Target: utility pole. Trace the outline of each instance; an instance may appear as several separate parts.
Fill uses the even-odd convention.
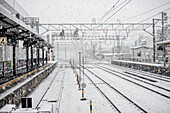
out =
[[[155,22],[153,18],[153,61],[155,64]]]
[[[164,12],[161,12],[162,18],[162,34],[161,32],[162,36],[161,38],[163,42],[164,40]]]
[[[57,44],[57,60],[59,63],[59,41]]]
[[[79,76],[80,78],[79,81],[81,85],[81,52],[79,52]]]
[[[161,11],[162,19],[162,36],[161,37],[163,42],[165,40],[164,33],[164,20],[165,22],[167,18],[166,13],[162,12]],[[166,66],[166,48],[164,44],[163,46],[163,56],[164,66]]]

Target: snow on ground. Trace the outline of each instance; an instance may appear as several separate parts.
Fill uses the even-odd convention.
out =
[[[153,73],[148,73],[144,75],[146,76],[142,75],[143,73],[143,71],[138,71],[133,69],[127,68],[121,68],[120,66],[116,67],[113,68],[113,67],[106,65],[101,65],[103,66],[110,69],[115,69],[113,70],[118,71],[125,74],[126,75],[139,79],[143,81],[145,81],[152,84],[163,87],[164,88],[169,89],[170,91],[170,86],[169,88],[170,84],[170,77],[166,77],[166,75],[164,79],[162,76],[163,75],[154,75],[156,76],[150,75]],[[125,73],[125,72],[129,72],[133,74],[135,74],[142,77],[147,78],[151,80],[153,80],[157,82],[152,82],[141,78],[130,75]],[[165,81],[161,81],[163,80],[167,80]],[[151,87],[149,85],[146,86]],[[159,91],[159,89],[156,90]],[[124,75],[123,77],[125,77]],[[160,80],[161,78],[162,80]],[[134,71],[131,71],[132,70]],[[154,77],[156,78],[153,78]]]
[[[108,97],[120,111],[120,112],[124,113],[128,112],[129,113],[141,113],[141,110],[134,105],[134,104],[130,102],[122,96],[119,94],[114,90],[110,88],[111,87],[105,84],[100,80],[89,72],[87,70],[86,73],[96,84]]]
[[[118,60],[112,60],[114,61],[123,62],[136,64],[147,65],[156,66],[160,66],[160,67],[164,65],[162,64],[149,63],[139,62],[130,61]]]
[[[136,103],[138,104],[147,111],[153,113],[169,113],[170,109],[170,99],[168,99],[150,91],[134,84],[124,80],[104,71],[99,69],[93,68],[94,69],[89,69],[101,77],[108,82],[114,87],[131,99]],[[86,74],[86,71],[85,72]]]
[[[60,104],[59,102],[57,106],[58,108],[60,113],[89,113],[90,111],[90,100],[92,100],[93,112],[98,113],[115,113],[117,112],[105,98],[104,96],[100,94],[100,93],[91,82],[87,79],[85,79],[85,84],[86,82],[87,86],[85,89],[85,94],[84,92],[85,98],[88,100],[83,101],[79,100],[82,98],[82,91],[77,89],[79,88],[78,87],[75,76],[71,68],[60,68],[58,73],[51,86],[45,96],[43,100],[52,100],[59,99],[59,95],[61,83],[62,76],[64,76],[65,74],[64,81],[64,85]],[[57,67],[44,81],[44,82],[40,84],[37,88],[29,97],[32,97],[34,106],[36,105],[45,91],[48,87],[52,80],[55,76],[58,70]],[[43,103],[44,102],[40,103],[40,107],[41,107]]]
[[[54,109],[59,111],[59,113],[89,113],[90,111],[90,100],[92,100],[92,103],[93,113],[114,113],[118,112],[115,109],[98,90],[85,76],[84,79],[85,84],[86,82],[86,87],[84,91],[84,95],[87,100],[83,101],[79,100],[82,98],[82,91],[77,89],[79,88],[78,87],[75,75],[72,69],[70,68],[63,68],[66,66],[62,66],[62,68],[55,68],[53,72],[43,81],[29,97],[33,97],[33,106],[35,107],[39,101],[46,90],[48,89],[48,92],[47,92],[39,106],[40,108],[44,103],[46,101],[53,100],[57,101],[54,107]],[[127,81],[113,75],[97,68],[91,65],[84,65],[87,67],[102,78],[129,98],[148,112],[153,113],[169,113],[170,109],[169,107],[170,105],[170,99],[168,99],[141,87]],[[117,103],[118,108],[122,109],[122,113],[130,112],[134,112],[135,113],[139,110],[134,107],[129,107],[128,103],[110,89],[105,86],[106,85],[101,82],[102,81],[97,79],[87,71],[85,69],[85,73],[94,80],[97,85],[103,92],[107,94],[110,99],[114,102]],[[168,88],[169,83],[158,81],[155,85],[160,85],[165,87]],[[107,65],[103,65],[103,66],[119,71],[126,72],[120,68],[111,67]],[[132,80],[141,84],[146,85],[138,81],[125,77],[128,79]],[[145,85],[151,88],[153,88],[153,86]],[[170,96],[170,93],[165,93],[169,96]],[[159,90],[161,94],[163,91]],[[165,85],[161,85],[162,82]],[[49,87],[50,83],[52,85]],[[77,72],[79,71],[77,68]],[[120,74],[120,76],[124,76]],[[81,75],[82,77],[82,72]]]
[[[52,78],[53,80],[56,75],[57,77],[57,73],[59,69],[57,68],[55,68],[53,72],[38,86],[33,93],[28,96],[29,97],[33,98],[33,107],[35,107],[38,103],[41,98],[50,84],[52,80]]]
[[[90,111],[90,100],[92,100],[92,104],[93,110],[94,113],[117,113],[113,107],[111,107],[111,105],[100,93],[88,79],[85,79],[86,86],[87,86],[84,90],[85,94],[84,92],[85,98],[88,100],[82,101],[79,100],[82,98],[82,91],[80,90],[78,90],[78,86],[76,80],[76,78],[71,69],[66,69],[66,73],[68,73],[68,75],[66,75],[64,86],[64,90],[63,92],[61,104],[60,109],[60,113],[89,113]]]

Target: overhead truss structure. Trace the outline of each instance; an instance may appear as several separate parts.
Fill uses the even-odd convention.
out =
[[[120,32],[124,32],[122,33],[127,34],[131,32],[132,31],[137,31],[141,30],[146,31],[147,28],[153,25],[152,23],[102,23],[98,24],[92,23],[42,23],[38,24],[40,31],[40,35],[42,35],[50,31],[57,32],[61,32],[63,31],[68,33],[68,32],[72,33],[72,35],[66,37],[75,37],[75,33],[78,32],[80,37],[93,37],[97,36],[91,35],[92,34],[95,32],[101,32],[105,34],[103,36],[99,35],[102,37],[111,38],[113,37],[113,35],[109,36],[106,34],[109,34],[109,32],[111,32],[115,34],[115,36],[119,35]],[[60,37],[60,35],[57,36]]]

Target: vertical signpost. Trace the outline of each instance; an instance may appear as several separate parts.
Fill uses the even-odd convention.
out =
[[[82,90],[82,96],[81,100],[86,100],[86,98],[84,96],[84,89],[86,86],[86,84],[84,82],[84,57],[82,57],[83,69],[83,77]]]
[[[81,89],[80,85],[81,83],[81,52],[79,52],[79,89]]]

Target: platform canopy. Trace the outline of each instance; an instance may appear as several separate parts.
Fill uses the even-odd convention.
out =
[[[6,38],[15,37],[15,41],[18,40],[28,41],[32,43],[29,44],[33,45],[31,44],[41,47],[54,48],[50,43],[46,41],[39,35],[38,34],[37,32],[28,25],[25,24],[22,20],[17,18],[16,15],[17,14],[11,14],[11,12],[7,10],[3,7],[2,6],[6,6],[6,5],[1,4],[0,9],[0,35],[3,36],[8,37]],[[10,7],[9,5],[8,7]]]

